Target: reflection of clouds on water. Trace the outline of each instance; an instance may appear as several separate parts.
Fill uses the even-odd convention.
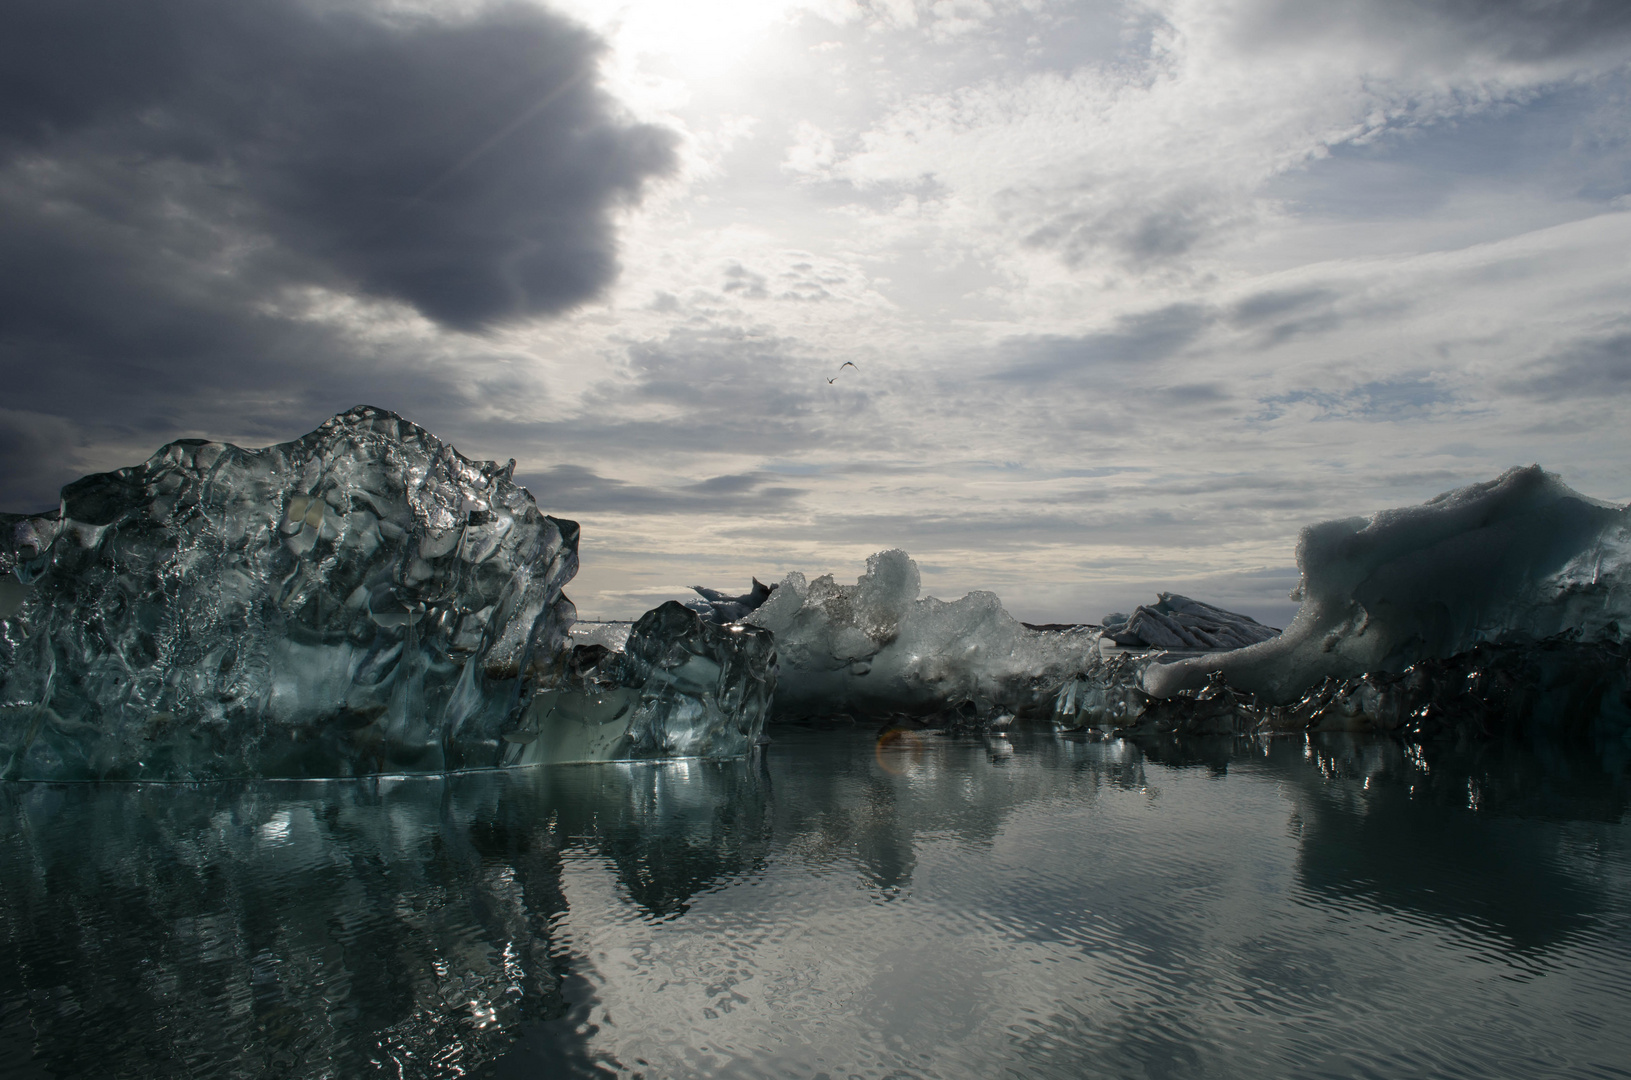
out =
[[[207,1073],[234,1062],[244,1075],[356,1075],[393,1060],[450,1075],[502,1053],[514,1025],[561,1011],[558,965],[550,950],[550,922],[562,911],[556,843],[503,783],[467,776],[460,779],[240,786],[8,786],[5,839],[0,844],[0,894],[4,948],[15,964],[1,985],[7,1013],[19,1011],[34,1031],[37,1060],[55,1075],[157,1075],[187,1059]]]
[[[1629,786],[1626,777],[1610,775],[1595,755],[1563,746],[1528,747],[1496,743],[1458,750],[1444,746],[1415,747],[1331,736],[1301,744],[1289,740],[1270,743],[1270,761],[1295,777],[1299,848],[1299,879],[1309,891],[1340,903],[1367,903],[1391,912],[1407,912],[1480,934],[1493,935],[1500,947],[1491,953],[1523,966],[1539,960],[1538,953],[1590,931],[1611,906],[1603,881],[1580,873],[1567,853],[1570,842],[1593,842],[1600,824],[1623,822]]]
[[[1477,1076],[1517,1059],[1545,1064],[1547,1046],[1565,1029],[1611,1061],[1601,1036],[1581,1029],[1619,1006],[1569,987],[1516,997],[1491,959],[1509,943],[1507,931],[1309,874],[1337,818],[1401,779],[1374,767],[1374,749],[1360,747],[1351,784],[1332,760],[1288,742],[1149,746],[1020,733],[1003,745],[937,735],[781,730],[764,764],[770,838],[758,863],[694,896],[683,920],[620,920],[603,879],[569,870],[573,949],[602,963],[590,1017],[611,1017],[593,1041],[610,1060],[652,1062],[665,1075],[855,1074],[1175,1075],[1367,1070]],[[1561,924],[1614,917],[1611,896],[1562,888],[1546,875],[1533,890]],[[1551,964],[1600,971],[1626,959],[1564,934],[1541,946]],[[1498,880],[1450,873],[1432,887],[1467,893],[1453,904],[1489,903]],[[1423,805],[1415,828],[1429,834],[1465,807]],[[1359,837],[1375,860],[1387,860],[1391,834]],[[1477,842],[1500,846],[1499,823],[1487,812],[1475,816],[1496,831]],[[1489,1001],[1515,1003],[1491,1020]]]
[[[496,1067],[499,1076],[665,1075],[1220,1075],[1304,1072],[1475,1075],[1521,1060],[1547,1072],[1549,1047],[1572,1041],[1583,1061],[1624,1061],[1631,1046],[1609,1014],[1623,1011],[1631,880],[1625,783],[1571,756],[1486,747],[1473,755],[1339,739],[1135,744],[1037,732],[998,738],[782,728],[769,750],[747,761],[606,764],[369,783],[198,787],[0,787],[0,957],[0,1047],[33,1046],[51,1074],[156,1073],[183,1054],[199,1071],[355,1076],[399,1060],[411,1077]]]
[[[564,837],[575,846],[593,851],[613,866],[626,900],[651,919],[683,916],[693,896],[762,866],[768,849],[771,788],[757,758],[746,761],[691,761],[621,763],[588,767],[566,767],[540,771],[539,781],[548,783]]]

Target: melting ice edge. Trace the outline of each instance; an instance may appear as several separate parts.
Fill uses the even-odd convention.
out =
[[[1300,611],[1283,633],[1179,596],[1092,627],[1040,632],[1016,622],[989,591],[948,602],[921,596],[918,569],[904,551],[879,552],[854,586],[792,573],[772,591],[648,611],[620,649],[572,643],[575,610],[561,590],[578,569],[578,525],[543,514],[506,465],[467,459],[425,430],[386,410],[358,406],[296,441],[256,450],[193,439],[171,443],[141,465],[75,481],[52,514],[0,516],[0,777],[25,780],[202,780],[231,777],[333,777],[631,758],[742,756],[758,743],[766,719],[832,715],[994,729],[1026,716],[1066,727],[1120,732],[1378,730],[1426,739],[1542,730],[1591,740],[1606,758],[1631,759],[1631,652],[1620,627],[1627,613],[1628,509],[1581,495],[1534,465],[1415,506],[1309,526],[1298,541]],[[1213,646],[1186,657],[1140,643]]]

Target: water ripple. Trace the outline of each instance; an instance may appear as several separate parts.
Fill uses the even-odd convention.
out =
[[[1627,1076],[1631,1052],[1631,843],[1613,778],[1575,798],[1534,762],[1478,777],[1499,812],[1446,797],[1481,765],[1437,758],[1430,786],[1417,758],[1380,744],[1294,742],[1146,747],[1037,733],[1003,741],[922,735],[901,760],[885,760],[866,733],[789,731],[754,762],[552,768],[438,780],[188,788],[0,787],[0,1057],[20,1076],[611,1076],[676,1077]]]

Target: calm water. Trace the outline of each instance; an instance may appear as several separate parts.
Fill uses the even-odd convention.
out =
[[[1497,748],[1423,756],[1389,743],[1287,740],[1145,747],[1044,733],[989,739],[786,729],[752,762],[558,767],[430,780],[194,787],[0,786],[0,1068],[5,1077],[611,1075],[663,1077],[1631,1076],[1631,849],[1625,772],[1588,757]]]

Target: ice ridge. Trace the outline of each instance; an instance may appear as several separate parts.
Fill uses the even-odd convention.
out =
[[[1130,615],[1108,615],[1104,618],[1103,635],[1120,645],[1132,647],[1201,650],[1233,649],[1248,646],[1274,637],[1280,632],[1249,617],[1180,595],[1162,592],[1155,605],[1141,605]]]
[[[686,602],[685,606],[711,622],[721,625],[740,622],[767,601],[777,586],[764,584],[754,577],[749,592],[738,595],[732,595],[703,586],[691,586],[700,598]]]

